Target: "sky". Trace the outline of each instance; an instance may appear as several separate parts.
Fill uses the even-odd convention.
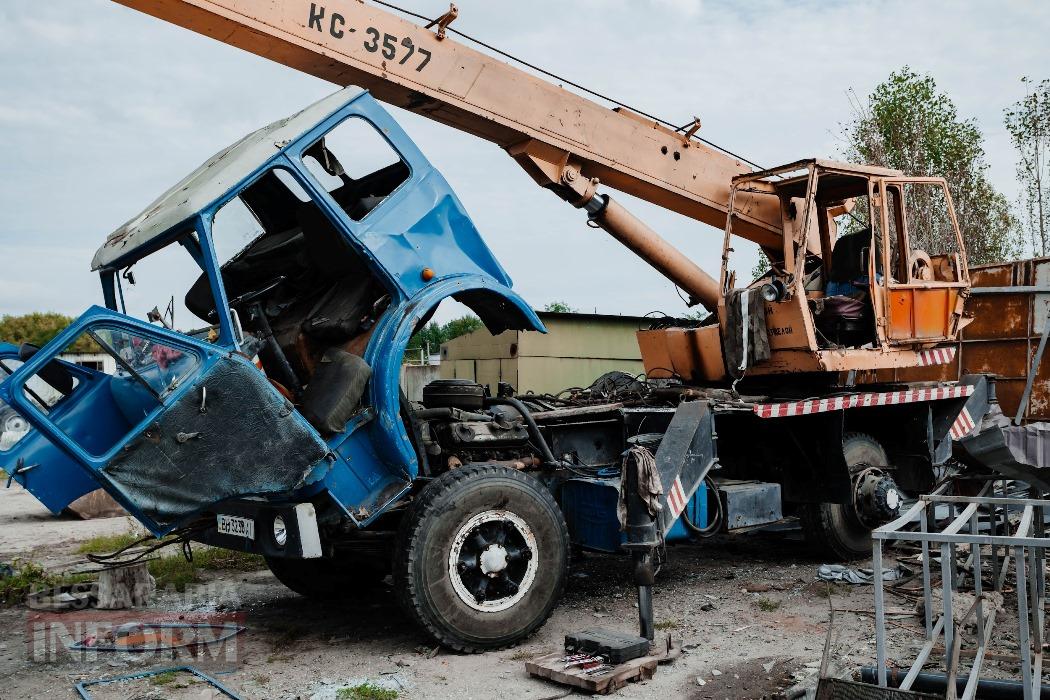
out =
[[[1002,111],[1025,94],[1020,77],[1050,78],[1050,2],[825,1],[813,2],[674,0],[533,0],[528,3],[458,0],[457,28],[576,82],[679,124],[700,116],[704,137],[766,166],[811,156],[834,157],[843,151],[842,125],[852,117],[850,91],[863,98],[892,71],[905,65],[932,75],[965,117],[975,118],[983,132],[992,183],[1012,199],[1016,196],[1014,153],[1002,123]],[[0,15],[0,315],[49,310],[75,315],[102,299],[97,278],[89,269],[93,252],[111,232],[215,152],[250,131],[293,112],[335,90],[335,86],[104,0],[3,0]],[[397,108],[390,108],[403,127],[454,188],[521,295],[537,308],[558,300],[584,312],[639,314],[657,310],[676,315],[687,310],[672,286],[605,234],[587,227],[582,214],[540,188],[499,148]],[[705,269],[717,275],[722,235],[719,230],[621,195],[620,201]],[[429,17],[447,10],[447,0],[400,0],[402,5]],[[438,320],[462,313],[455,305],[443,305]]]

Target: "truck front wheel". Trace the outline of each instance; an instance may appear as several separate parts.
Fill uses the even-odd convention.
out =
[[[561,511],[547,488],[531,476],[503,465],[477,465],[452,470],[427,485],[400,526],[394,565],[395,590],[406,613],[438,643],[455,650],[469,653],[506,647],[526,638],[541,626],[551,614],[563,590],[569,558],[569,538]]]
[[[884,474],[889,462],[885,451],[878,441],[866,434],[850,433],[843,439],[843,453],[851,474],[855,494],[852,503],[846,504],[827,503],[805,504],[800,513],[800,520],[807,542],[819,548],[823,554],[842,560],[853,560],[869,557],[872,551],[871,534],[872,525],[887,521],[899,505],[900,498],[892,479]],[[873,483],[878,487],[881,509],[868,502],[872,498],[862,499],[872,488]],[[872,481],[873,475],[877,477],[877,483]]]

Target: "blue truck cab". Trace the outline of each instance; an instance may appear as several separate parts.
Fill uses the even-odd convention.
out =
[[[620,413],[574,427],[541,405],[543,427],[529,414],[538,409],[509,396],[492,396],[472,382],[440,381],[426,388],[423,408],[408,401],[399,388],[402,359],[410,338],[450,296],[471,308],[494,334],[511,328],[545,332],[535,312],[520,298],[448,184],[396,123],[366,91],[351,86],[253,133],[217,154],[109,236],[93,258],[105,305],[91,307],[44,348],[0,344],[0,465],[56,515],[79,497],[101,486],[156,537],[167,535],[265,555],[273,573],[294,591],[320,597],[339,595],[392,573],[405,610],[437,641],[468,652],[507,645],[531,633],[549,617],[564,584],[571,540],[591,549],[617,550],[625,537],[617,520],[618,474],[627,422]],[[181,304],[193,317],[194,330],[175,330],[174,297],[166,315],[155,309],[141,318],[128,308],[138,263],[161,254],[175,255],[193,270]],[[710,416],[696,412],[672,445],[700,469],[713,465],[712,429],[696,430]],[[117,371],[108,373],[62,359],[74,345],[112,356]],[[695,521],[707,506],[703,486],[681,495]],[[662,408],[647,420],[675,434],[674,411]],[[664,532],[670,538],[688,536],[682,524],[669,517]]]

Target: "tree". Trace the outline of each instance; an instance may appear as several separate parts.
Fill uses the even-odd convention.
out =
[[[0,342],[6,342],[16,345],[28,343],[42,348],[73,322],[73,318],[52,312],[37,312],[19,316],[7,315],[0,317]],[[82,334],[65,352],[84,353],[96,353],[102,350],[87,336]]]
[[[1021,253],[1021,238],[1007,199],[988,182],[982,134],[974,119],[963,119],[952,100],[938,89],[933,77],[919,74],[905,66],[876,87],[864,104],[853,96],[854,118],[845,128],[845,156],[848,160],[898,169],[911,176],[942,176],[947,181],[970,264],[981,264],[1017,258]],[[921,221],[935,220],[937,201],[931,198],[907,203],[910,215]]]
[[[578,310],[572,307],[568,303],[561,301],[554,301],[545,305],[543,311],[554,313],[579,313]]]
[[[407,350],[428,350],[432,353],[437,352],[441,345],[455,338],[477,330],[483,325],[479,318],[471,315],[467,315],[441,324],[432,322],[411,337]]]
[[[1050,80],[1043,80],[1022,99],[1005,111],[1005,123],[1019,156],[1017,164],[1017,177],[1022,189],[1019,199],[1019,207],[1022,213],[1021,224],[1034,253],[1045,257],[1050,251],[1048,240],[1050,233],[1050,148]],[[1030,87],[1034,81],[1024,77],[1021,81]]]

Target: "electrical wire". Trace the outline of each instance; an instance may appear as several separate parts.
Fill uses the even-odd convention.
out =
[[[113,552],[106,554],[89,553],[86,558],[91,562],[99,565],[106,569],[121,568],[141,560],[145,557],[165,547],[180,545],[184,556],[187,561],[193,562],[191,538],[206,529],[207,525],[203,523],[198,523],[176,530],[173,538],[162,540],[140,551],[126,557],[121,556],[126,552],[145,543],[155,539],[153,535],[148,535],[124,546]]]
[[[448,25],[445,30],[501,56],[555,80],[578,89],[592,96],[629,110],[680,133],[684,128],[664,119],[586,87],[526,61],[485,42],[464,33]],[[745,157],[700,136],[693,134],[691,138],[710,146],[725,154],[738,159],[758,170],[767,169]],[[376,4],[392,9],[417,19],[430,23],[437,21],[383,0],[371,0]]]

